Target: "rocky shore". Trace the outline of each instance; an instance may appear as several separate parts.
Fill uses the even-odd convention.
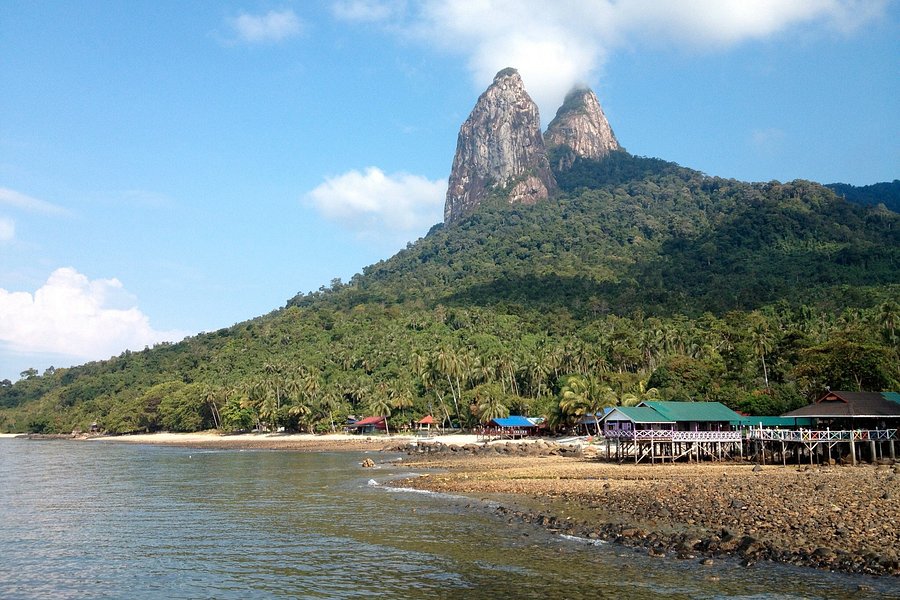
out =
[[[744,463],[675,464],[653,465],[613,464],[596,459],[590,449],[540,442],[528,444],[449,446],[416,444],[390,449],[406,452],[417,467],[440,468],[439,472],[408,479],[399,484],[418,489],[475,495],[498,501],[497,513],[507,520],[532,523],[566,535],[613,541],[645,549],[650,556],[705,562],[722,557],[735,557],[748,565],[765,560],[853,573],[900,577],[900,464],[810,467],[760,466]]]

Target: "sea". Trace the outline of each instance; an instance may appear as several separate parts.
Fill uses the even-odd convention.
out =
[[[714,566],[702,566],[698,560],[661,559],[615,544],[561,536],[535,526],[509,521],[496,515],[496,499],[415,492],[398,487],[395,480],[418,470],[403,463],[402,456],[378,453],[212,450],[88,441],[35,441],[0,438],[0,599],[128,598],[226,599],[271,598],[449,598],[472,599],[533,598],[699,599],[734,598],[900,598],[898,579],[854,576],[767,563],[744,567],[734,560],[716,560]],[[367,456],[377,462],[375,469],[359,466]]]

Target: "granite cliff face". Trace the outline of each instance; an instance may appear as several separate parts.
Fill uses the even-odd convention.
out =
[[[569,93],[544,135],[544,143],[547,149],[554,157],[554,168],[561,170],[568,169],[577,157],[599,160],[620,148],[596,96],[590,89],[576,89]]]
[[[509,203],[534,203],[549,196],[557,187],[547,156],[541,131],[538,108],[525,90],[521,77],[515,69],[508,68],[499,72],[490,86],[479,98],[471,113],[460,129],[444,210],[445,223],[453,223],[472,213],[479,204],[495,189],[508,188]]]

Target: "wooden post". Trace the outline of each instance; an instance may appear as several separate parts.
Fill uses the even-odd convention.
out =
[[[786,448],[785,443],[783,440],[781,443],[781,453],[783,462],[783,466],[786,466]]]
[[[853,438],[853,433],[851,430],[850,435],[851,437],[850,440],[851,465],[856,466],[856,453],[855,442]]]
[[[874,440],[870,440],[871,462],[874,465],[877,461],[876,444]]]

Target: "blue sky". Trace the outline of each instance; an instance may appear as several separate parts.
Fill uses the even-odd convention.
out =
[[[350,276],[422,236],[440,219],[458,128],[498,69],[517,66],[547,125],[569,87],[585,82],[597,92],[620,143],[637,155],[658,156],[715,175],[755,181],[804,179],[865,184],[896,179],[900,162],[900,10],[897,2],[834,0],[596,0],[451,2],[447,0],[246,1],[196,2],[155,1],[0,2],[0,330],[0,378],[16,379],[27,367],[69,366],[240,322],[282,306],[289,297]]]

